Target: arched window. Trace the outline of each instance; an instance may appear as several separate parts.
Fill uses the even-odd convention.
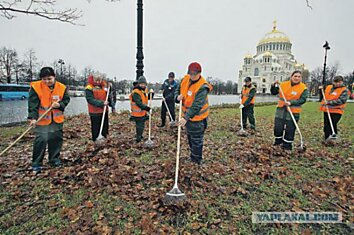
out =
[[[259,76],[259,69],[257,68],[255,68],[254,72],[254,76]]]

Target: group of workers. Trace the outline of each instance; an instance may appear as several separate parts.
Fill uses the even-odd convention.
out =
[[[70,101],[66,86],[55,80],[55,71],[50,67],[43,67],[39,74],[40,80],[31,83],[28,105],[28,117],[30,125],[34,126],[35,136],[33,147],[32,168],[35,173],[41,172],[46,149],[48,145],[49,164],[54,167],[60,166],[60,152],[63,141],[64,110]],[[175,103],[181,103],[183,114],[182,119],[177,121],[177,125],[185,126],[190,150],[190,161],[200,165],[202,161],[203,141],[209,113],[208,95],[213,88],[201,74],[202,68],[199,63],[193,62],[188,67],[188,71],[178,84],[174,79],[176,75],[171,71],[162,86],[163,94],[163,100],[161,110],[161,123],[157,127],[164,127],[166,123],[166,112],[170,112],[170,121],[175,121]],[[297,123],[300,119],[301,105],[305,103],[308,95],[307,87],[302,81],[302,75],[300,71],[294,71],[291,75],[290,80],[282,82],[275,81],[271,88],[271,93],[275,95],[280,94],[274,122],[274,146],[280,146],[285,150],[292,150],[296,128],[294,121],[291,117],[291,112]],[[103,112],[110,106],[115,109],[109,96],[110,85],[98,74],[88,76],[88,83],[86,87],[86,96],[91,124],[92,139],[94,142],[100,133],[106,138],[108,134],[108,112]],[[332,134],[331,121],[336,135],[338,133],[337,125],[342,115],[350,92],[343,83],[343,76],[336,76],[333,80],[333,85],[329,85],[325,88],[324,95],[320,110],[324,112],[324,135],[325,141]],[[142,141],[145,125],[145,121],[149,119],[149,113],[151,109],[149,102],[153,97],[155,91],[147,89],[147,79],[141,75],[133,85],[134,87],[130,96],[131,112],[130,120],[136,123],[136,142]],[[242,111],[242,119],[243,127],[247,128],[247,118],[249,121],[251,131],[255,132],[256,126],[254,115],[254,108],[256,88],[249,77],[245,77],[241,93],[241,101],[239,107]],[[101,131],[101,121],[104,116],[103,127]]]

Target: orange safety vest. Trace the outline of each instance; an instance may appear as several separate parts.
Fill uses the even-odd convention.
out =
[[[251,88],[243,86],[242,93],[242,99],[241,103],[244,104],[248,98],[249,96],[250,91],[253,89],[255,89],[255,87],[253,86],[249,87]],[[250,104],[254,104],[255,102],[255,96],[254,96],[251,101]]]
[[[196,95],[199,90],[202,86],[206,84],[209,88],[211,92],[212,86],[202,77],[196,82],[191,85],[190,84],[190,75],[186,75],[181,82],[180,89],[180,93],[183,97],[182,106],[182,110],[184,115],[192,105],[194,101]],[[197,115],[196,115],[191,119],[189,120],[194,121],[199,121],[203,120],[208,117],[209,113],[209,111],[208,96],[205,101],[205,103]]]
[[[36,81],[31,83],[31,86],[37,94],[40,100],[40,105],[38,111],[38,115],[40,116],[46,112],[51,106],[53,101],[61,101],[64,95],[66,89],[65,85],[57,81],[56,81],[54,85],[54,89],[52,91],[41,79],[40,81]],[[64,115],[62,111],[58,109],[53,109],[45,115],[37,124],[38,125],[43,126],[51,124],[52,120],[53,119],[55,123],[63,123],[64,121]]]
[[[338,99],[343,92],[347,89],[344,85],[344,87],[335,88],[332,93],[330,93],[333,86],[334,85],[328,85],[325,90],[325,97],[327,101],[334,100]],[[344,104],[339,105],[331,106],[333,105],[328,105],[329,112],[332,113],[342,114],[344,113],[344,109],[346,105],[346,103]],[[327,112],[327,109],[324,100],[322,100],[320,108],[321,111]]]
[[[106,83],[104,82],[100,85],[102,86],[95,86],[91,84],[86,85],[86,89],[92,90],[93,92],[94,98],[98,100],[105,101],[107,94],[106,87]],[[103,113],[104,107],[98,107],[88,103],[88,107],[89,113]]]
[[[140,95],[141,99],[143,104],[147,105],[148,103],[148,96],[146,95],[148,92],[147,88],[143,91],[137,88],[133,90],[129,97],[131,106],[131,115],[135,117],[142,117],[146,116],[147,112],[146,110],[142,110],[133,100],[133,94],[136,93]]]
[[[307,89],[306,85],[304,83],[300,82],[299,84],[292,86],[291,85],[291,80],[283,82],[280,85],[287,101],[296,100],[300,99],[301,96],[305,89]],[[291,104],[290,108],[293,113],[300,113],[302,109],[301,110],[301,105],[298,106],[292,105]],[[285,101],[284,103],[284,98],[281,93],[282,92],[279,92],[279,96],[278,107],[284,107]]]

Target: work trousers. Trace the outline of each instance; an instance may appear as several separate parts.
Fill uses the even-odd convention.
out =
[[[166,103],[171,114],[173,120],[169,120],[172,121],[176,121],[175,118],[175,104],[174,100],[166,100]],[[166,121],[166,115],[170,116],[166,113],[168,112],[164,101],[162,101],[161,112],[161,119],[162,123],[160,124],[165,125]]]
[[[329,119],[328,114],[327,112],[324,112],[324,125],[323,132],[324,130],[324,135],[325,141],[331,134],[332,136],[332,130],[331,128]],[[330,113],[331,118],[333,126],[333,128],[336,135],[338,133],[337,129],[337,125],[339,121],[340,120],[342,115],[340,114],[334,113]]]
[[[101,114],[90,114],[91,125],[91,129],[92,139],[94,141],[96,140],[100,133],[100,130],[103,113]],[[107,137],[108,133],[109,126],[108,113],[106,113],[102,131],[102,136]]]
[[[63,131],[62,129],[51,132],[36,132],[35,130],[35,135],[36,135],[33,146],[32,165],[32,167],[38,167],[42,166],[45,153],[47,147],[48,145],[49,164],[52,166],[58,166],[61,164],[60,157],[60,152],[62,147],[63,139]]]
[[[129,120],[135,121],[136,127],[136,141],[139,142],[143,139],[143,134],[145,126],[145,123],[148,119],[149,121],[149,116],[145,116],[143,117],[131,117],[131,119]]]
[[[207,128],[207,119],[205,119],[201,121],[194,121],[196,122],[188,121],[186,124],[187,133],[188,141],[190,149],[190,156],[192,161],[199,163],[202,161],[202,157],[203,143],[205,129]]]
[[[274,132],[275,140],[274,145],[283,145],[281,146],[285,149],[290,150],[292,149],[292,144],[294,141],[295,132],[296,128],[294,122],[291,120],[287,120],[284,118],[275,118],[274,127]]]
[[[250,126],[251,129],[255,129],[255,125],[254,110],[254,104],[250,104],[252,105],[246,106],[243,108],[242,109],[242,119],[243,127],[246,128],[247,128],[247,119],[249,120]]]

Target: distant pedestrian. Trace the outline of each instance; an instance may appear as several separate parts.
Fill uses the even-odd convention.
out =
[[[28,105],[28,118],[30,125],[36,125],[34,131],[36,136],[33,145],[32,168],[35,173],[41,172],[46,148],[48,145],[49,164],[53,167],[58,167],[61,165],[60,154],[63,142],[63,133],[64,111],[70,100],[66,86],[56,80],[53,68],[49,67],[43,67],[40,71],[39,76],[42,80],[38,81],[32,82],[29,94]],[[52,107],[52,110],[44,116],[41,120],[36,123],[37,119],[47,111]]]
[[[162,101],[161,112],[161,124],[157,126],[160,127],[164,127],[166,123],[166,119],[167,109],[170,111],[171,116],[173,120],[169,120],[171,122],[175,121],[175,107],[174,94],[177,86],[177,82],[174,80],[175,76],[174,72],[170,72],[168,75],[168,79],[165,80],[161,88],[163,92],[163,97],[166,101]],[[166,103],[167,105],[168,106],[166,108]]]

